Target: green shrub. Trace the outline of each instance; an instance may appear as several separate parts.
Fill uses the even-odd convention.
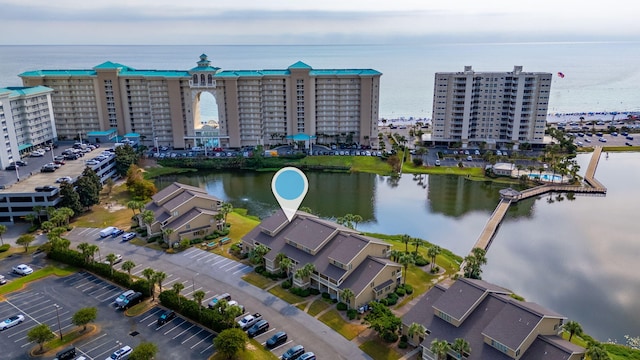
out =
[[[389,331],[385,331],[381,336],[384,341],[389,343],[393,343],[397,341],[398,340],[398,336],[395,332]]]
[[[215,232],[214,233],[207,235],[204,237],[205,240],[210,241],[216,239],[218,236]]]
[[[405,288],[399,287],[395,290],[395,294],[396,294],[400,297],[405,296],[406,292]]]
[[[316,296],[314,295],[318,295],[320,294],[320,290],[315,288],[310,288],[309,291],[310,289],[310,294]]]
[[[407,335],[403,335],[400,337],[400,341],[402,342],[406,342],[408,341],[408,337]]]
[[[440,270],[439,266],[435,266],[429,271],[433,274],[434,274],[440,271]]]
[[[384,305],[387,306],[388,304],[388,299],[384,298],[382,299],[380,299],[379,302]]]
[[[430,264],[430,262],[426,259],[423,257],[418,255],[414,257],[414,264],[417,266],[421,267]]]
[[[293,286],[292,285],[291,281],[287,280],[288,281],[284,281],[281,285],[282,288],[285,289],[289,289]]]
[[[330,299],[331,296],[330,295],[328,292],[323,292],[322,294],[322,298],[325,299]]]
[[[406,349],[408,347],[408,343],[405,341],[400,341],[398,345],[399,348],[402,349]]]
[[[403,287],[407,295],[413,294],[414,290],[412,286],[408,284],[404,284],[404,287]]]
[[[348,309],[347,304],[343,303],[344,302],[340,302],[338,303],[337,304],[337,310],[342,311],[344,311]]]
[[[3,252],[5,252],[9,250],[10,249],[10,245],[9,244],[5,244],[1,246],[0,247],[0,253]]]
[[[357,316],[357,310],[353,309],[349,309],[348,311],[347,309],[347,317],[351,320],[355,319]]]
[[[304,289],[297,287],[293,287],[288,290],[295,295],[302,297],[307,297],[311,294],[310,293],[309,289]]]

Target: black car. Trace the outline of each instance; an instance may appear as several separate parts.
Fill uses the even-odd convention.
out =
[[[64,159],[67,160],[74,160],[78,159],[78,155],[74,154],[66,154],[65,156],[64,154]]]
[[[288,337],[286,333],[282,331],[275,333],[271,338],[267,339],[266,346],[267,348],[272,349],[286,342]]]
[[[16,165],[14,164],[10,165],[9,164],[6,168],[5,166],[5,170],[16,170]]]
[[[143,299],[142,293],[138,292],[136,292],[131,296],[127,299],[125,299],[120,307],[122,309],[128,309],[128,308],[137,304],[141,302]]]
[[[125,231],[121,229],[117,229],[112,232],[111,237],[114,238],[119,236],[123,234],[124,232]]]
[[[41,168],[41,172],[45,173],[46,172],[54,172],[56,171],[56,167],[52,166],[46,166],[46,165]]]
[[[164,324],[175,318],[176,315],[174,311],[170,310],[165,310],[160,316],[157,321],[157,323],[159,326]]]
[[[23,166],[27,166],[27,162],[21,160],[17,160],[17,161],[10,163],[13,164],[23,167]]]
[[[260,320],[255,324],[248,330],[247,334],[249,338],[252,338],[263,333],[268,330],[269,326],[269,323],[265,320]]]
[[[282,356],[281,359],[284,360],[295,360],[299,358],[305,351],[304,347],[301,345],[295,345],[287,350]]]

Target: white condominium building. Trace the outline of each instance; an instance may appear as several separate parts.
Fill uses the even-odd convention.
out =
[[[552,74],[539,72],[523,72],[521,66],[515,66],[513,72],[474,72],[471,66],[465,66],[464,72],[439,72],[435,74],[433,109],[433,131],[432,140],[437,144],[461,143],[461,147],[477,146],[481,143],[486,143],[487,147],[512,147],[516,149],[522,144],[527,143],[532,145],[543,144]]]
[[[303,139],[320,142],[350,142],[369,145],[369,140],[376,137],[379,108],[379,84],[381,73],[371,69],[313,69],[300,61],[283,70],[223,70],[213,66],[204,53],[192,70],[137,70],[118,63],[106,62],[88,70],[37,70],[19,74],[25,86],[45,85],[54,89],[52,97],[59,139],[70,139],[85,135],[89,132],[116,129],[118,134],[138,133],[143,144],[150,146],[154,144],[172,146],[179,149],[204,144],[237,148],[244,146],[268,145]],[[200,95],[206,92],[213,95],[218,109],[219,132],[209,138],[202,138],[200,112]]]
[[[0,88],[0,124],[2,139],[0,139],[0,165],[3,169],[11,162],[21,159],[21,153],[25,153],[45,144],[54,142],[57,136],[53,113],[51,95],[53,89],[42,86],[34,87],[16,87]]]

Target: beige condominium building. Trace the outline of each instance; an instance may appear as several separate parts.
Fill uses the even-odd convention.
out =
[[[53,90],[44,86],[37,86],[33,87],[16,87],[0,88],[0,120],[3,140],[0,140],[0,165],[3,170],[10,162],[21,159],[21,155],[49,143],[53,142],[57,138],[52,107],[51,94]]]
[[[488,148],[508,148],[517,149],[523,144],[527,143],[534,146],[543,144],[552,74],[539,72],[524,72],[521,66],[515,66],[512,72],[475,72],[470,65],[465,67],[463,72],[439,72],[435,74],[433,106],[433,142],[437,144],[446,144],[461,143],[462,147],[477,147],[483,143]]]
[[[87,70],[37,70],[19,74],[25,86],[45,85],[55,90],[52,96],[56,124],[59,139],[69,139],[86,136],[88,132],[116,129],[119,135],[136,132],[144,145],[172,146],[179,149],[204,144],[218,144],[231,148],[282,143],[290,139],[308,139],[312,142],[350,142],[366,144],[377,135],[380,72],[370,69],[314,69],[300,61],[282,70],[222,70],[214,66],[204,53],[192,70],[139,70],[109,61]],[[201,123],[199,109],[200,97],[206,91],[214,96],[218,110],[219,132],[207,132],[206,138],[196,129]]]

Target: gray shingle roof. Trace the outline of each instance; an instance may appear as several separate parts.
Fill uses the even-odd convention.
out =
[[[296,243],[305,248],[309,249],[313,252],[317,251],[337,233],[337,229],[321,222],[315,221],[315,218],[304,218],[300,217],[302,220],[298,222],[295,227],[294,227],[284,235],[285,240]]]
[[[169,228],[177,230],[197,217],[203,215],[213,216],[217,214],[217,212],[212,210],[199,208],[193,208],[187,212],[170,221],[170,222],[165,225],[165,228]]]
[[[160,202],[168,196],[177,191],[181,188],[178,183],[174,182],[158,192],[152,196],[153,203],[154,202]]]
[[[544,336],[540,335],[537,338],[524,354],[520,360],[568,360],[572,353],[582,354],[585,350],[581,347],[564,340],[557,336]]]
[[[462,278],[455,282],[433,307],[447,314],[453,318],[462,321],[471,312],[481,299],[491,292],[497,292],[507,294],[509,293],[505,290],[485,281]]]
[[[339,287],[343,290],[347,288],[352,290],[357,297],[365,288],[369,287],[369,285],[375,277],[384,268],[385,264],[372,257],[367,257],[345,280]],[[378,286],[382,284],[374,284],[374,286]]]

